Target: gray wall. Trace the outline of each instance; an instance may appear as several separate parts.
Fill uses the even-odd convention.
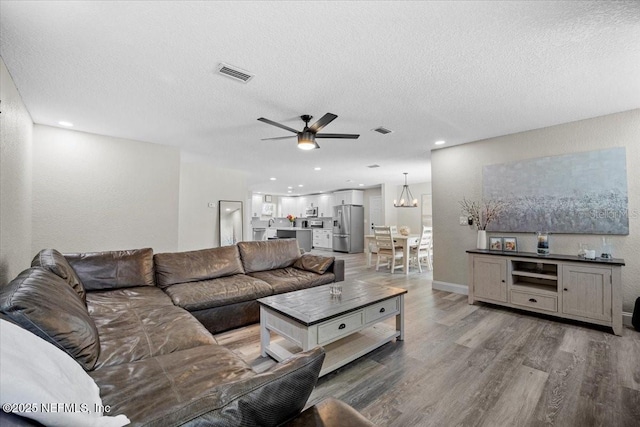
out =
[[[614,257],[625,259],[626,265],[623,269],[623,310],[631,313],[635,299],[640,295],[640,184],[640,109],[614,114],[475,142],[432,151],[432,172],[434,235],[434,279],[436,288],[442,284],[467,285],[466,250],[476,246],[476,232],[472,227],[458,225],[458,219],[461,214],[458,202],[464,197],[479,200],[482,196],[482,169],[484,165],[502,163],[533,158],[596,150],[612,147],[626,147],[630,234],[626,236],[611,236]],[[586,243],[595,248],[600,248],[601,236],[562,234],[551,236],[551,249],[552,253],[577,254],[579,243]],[[533,252],[535,248],[535,239],[532,233],[508,233],[517,237],[520,250]],[[506,233],[488,233],[488,235],[504,236]]]
[[[31,209],[32,187],[31,180],[32,120],[2,59],[0,57],[0,97],[2,101],[0,119],[0,285],[5,284],[31,263],[33,255],[31,249]]]
[[[248,190],[246,183],[246,175],[242,172],[231,170],[215,169],[206,163],[206,158],[198,160],[191,156],[183,156],[180,174],[180,209],[179,232],[179,250],[183,251],[214,247],[219,246],[218,211],[219,200],[226,200],[239,201],[243,203],[243,240],[249,240],[253,237],[249,232],[249,218],[250,214],[247,199]],[[210,202],[215,203],[213,208],[207,207]]]
[[[39,125],[35,125],[33,139],[33,232],[32,253],[51,247],[67,252],[127,249],[151,247],[156,251],[175,251],[178,246],[178,211],[180,171],[180,152],[177,148]]]

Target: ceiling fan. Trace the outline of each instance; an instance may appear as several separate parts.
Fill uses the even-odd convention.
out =
[[[357,139],[360,135],[356,134],[343,134],[317,133],[339,116],[331,113],[326,113],[326,114],[313,124],[314,125],[309,126],[309,122],[313,117],[310,115],[303,115],[299,117],[305,122],[305,126],[303,130],[299,131],[287,126],[262,117],[257,120],[289,131],[297,134],[298,142],[298,148],[305,150],[320,148],[315,139],[317,138]],[[266,138],[261,140],[276,140],[289,138],[293,138],[293,136],[283,136],[285,137]]]

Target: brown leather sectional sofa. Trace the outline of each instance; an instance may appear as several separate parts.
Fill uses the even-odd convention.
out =
[[[153,254],[151,249],[72,254],[63,255],[51,249],[41,251],[33,260],[32,266],[0,290],[0,309],[2,317],[41,337],[72,356],[98,384],[103,403],[113,408],[110,415],[125,414],[134,425],[220,425],[277,425],[295,418],[303,408],[316,382],[324,357],[323,349],[317,348],[297,355],[258,375],[233,352],[217,343],[211,333],[252,323],[258,320],[256,298],[342,280],[344,276],[344,264],[331,258],[307,255],[301,257],[296,240],[275,240],[266,242],[242,242],[235,246],[180,253]],[[10,414],[0,413],[0,422],[10,425],[32,425],[29,420]]]

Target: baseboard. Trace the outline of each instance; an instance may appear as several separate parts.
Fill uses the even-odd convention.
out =
[[[432,283],[432,289],[455,293],[459,294],[468,295],[468,287],[465,285],[460,285],[460,284],[437,281],[434,280]]]
[[[623,312],[622,315],[623,325],[632,327],[632,313]]]

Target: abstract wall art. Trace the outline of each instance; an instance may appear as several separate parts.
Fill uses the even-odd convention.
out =
[[[626,159],[625,147],[531,159],[514,162],[483,166],[483,198],[505,201],[508,206],[498,220],[489,225],[487,231],[516,232],[533,232],[542,230],[553,233],[629,235]]]

